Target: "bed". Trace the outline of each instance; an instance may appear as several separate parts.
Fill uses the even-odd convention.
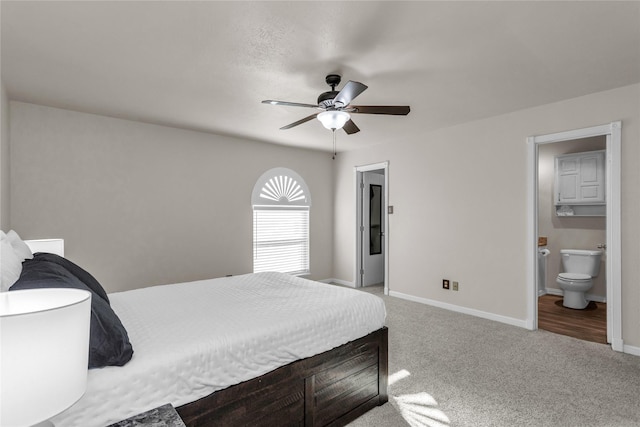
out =
[[[387,334],[384,303],[379,297],[355,290],[316,282],[280,273],[260,273],[160,286],[110,294],[107,298],[111,308],[121,323],[132,346],[132,353],[122,366],[106,366],[89,370],[87,392],[76,404],[51,420],[59,427],[102,427],[167,403],[174,405],[187,426],[302,425],[309,426],[344,425],[370,409],[387,401]],[[94,295],[93,301],[105,299]]]

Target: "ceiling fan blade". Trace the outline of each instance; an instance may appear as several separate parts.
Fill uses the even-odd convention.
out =
[[[336,103],[340,103],[342,107],[349,105],[349,103],[365,90],[369,87],[359,82],[352,81],[348,81],[346,84],[334,99],[334,106]]]
[[[271,100],[263,100],[262,103],[274,105],[278,105],[291,106],[299,107],[314,108],[318,109],[319,107],[318,105],[310,104],[299,103],[283,101]]]
[[[356,124],[350,119],[350,120],[346,122],[343,128],[346,133],[350,135],[359,132],[360,130]]]
[[[302,119],[285,126],[280,128],[280,130],[284,130],[289,129],[309,121],[315,118],[316,118],[317,114],[313,114]]]
[[[348,110],[349,112],[365,114],[373,114],[396,115],[407,115],[410,111],[410,106],[351,106]]]

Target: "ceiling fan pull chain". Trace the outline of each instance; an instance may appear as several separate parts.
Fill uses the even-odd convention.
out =
[[[333,137],[333,154],[332,159],[335,160],[336,156],[336,134],[335,130],[337,129],[332,129]]]

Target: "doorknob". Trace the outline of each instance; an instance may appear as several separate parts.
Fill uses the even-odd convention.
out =
[[[601,249],[606,250],[607,246],[606,244],[599,244],[598,243],[597,248]]]

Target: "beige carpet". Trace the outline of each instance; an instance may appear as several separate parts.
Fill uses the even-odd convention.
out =
[[[389,344],[390,402],[367,413],[351,423],[351,427],[402,426],[567,426],[622,427],[640,426],[640,357],[615,352],[606,345],[587,342],[541,330],[533,332],[524,329],[391,297],[384,297],[387,309],[387,325],[389,329]],[[382,295],[379,287],[364,290]]]

